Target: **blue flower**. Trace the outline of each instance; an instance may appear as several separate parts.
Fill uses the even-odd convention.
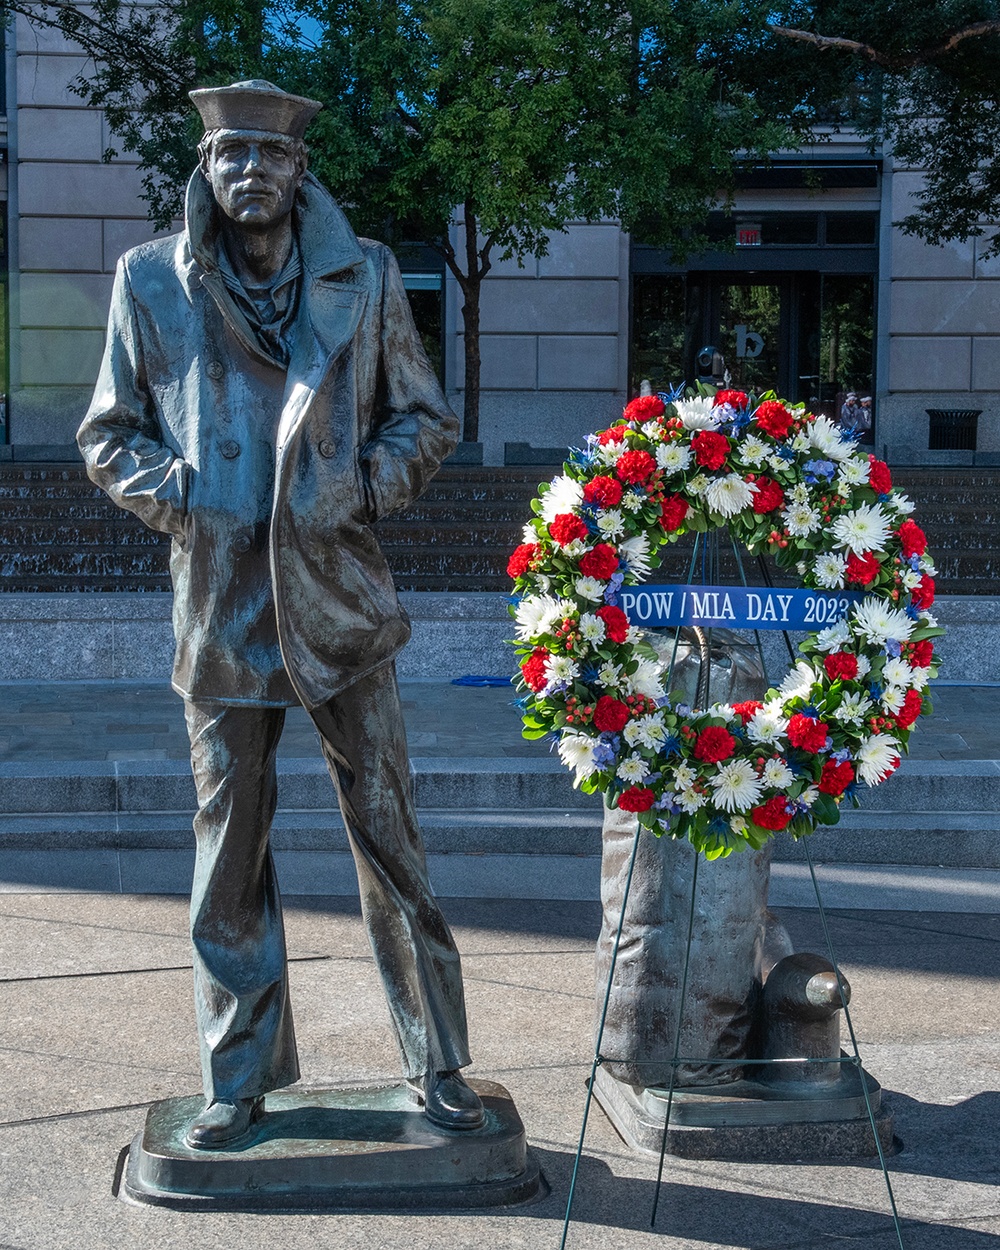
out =
[[[683,382],[663,391],[657,392],[657,396],[665,404],[672,403],[683,397],[687,385]]]
[[[921,572],[920,556],[914,555],[909,558],[909,566],[912,571],[917,572]]]
[[[678,715],[683,717],[687,717],[691,715],[692,709],[688,704],[680,703],[676,706],[675,710]]]
[[[790,461],[795,459],[796,453],[791,447],[783,443],[776,447],[776,453],[779,458]]]
[[[867,688],[868,692],[872,699],[876,700],[881,698],[884,692],[884,687],[877,683],[869,683]]]
[[[906,615],[912,620],[917,621],[920,619],[920,614],[917,608],[911,602],[906,606],[905,611]]]
[[[599,670],[597,666],[593,665],[585,665],[581,674],[583,682],[588,685],[596,685],[599,680]]]
[[[680,753],[681,748],[679,740],[675,735],[670,735],[666,737],[659,753],[665,757],[669,757],[674,754]]]
[[[720,835],[727,835],[730,831],[729,822],[727,818],[720,816],[715,816],[710,822],[708,827],[710,832]]]
[[[833,462],[821,459],[808,460],[803,466],[804,480],[810,484],[817,484],[822,480],[828,483],[832,480],[837,468]]]
[[[522,594],[515,592],[508,596],[507,601],[511,606],[517,607],[523,598]]]
[[[888,639],[884,645],[885,654],[890,657],[898,657],[901,653],[901,643],[893,639]]]
[[[625,579],[624,574],[620,569],[612,574],[607,588],[604,595],[604,602],[615,607],[618,603],[618,592]]]
[[[526,695],[515,698],[510,705],[522,713],[527,710],[532,698],[530,695]]]
[[[587,467],[594,462],[595,452],[591,449],[570,448],[567,461],[571,464]]]
[[[848,749],[844,748],[830,755],[831,760],[839,764],[841,764],[849,761],[850,757],[850,753]]]
[[[606,735],[602,735],[594,748],[593,755],[593,762],[600,770],[615,762],[617,751],[614,738],[609,742]]]

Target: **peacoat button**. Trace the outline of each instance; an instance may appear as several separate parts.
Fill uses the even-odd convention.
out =
[[[225,372],[223,364],[217,360],[211,360],[206,367],[206,372],[209,377],[214,380],[218,380],[222,378]]]
[[[251,539],[249,535],[245,533],[238,533],[234,539],[232,544],[234,551],[242,554],[248,552],[251,547]]]
[[[240,454],[241,450],[239,444],[234,440],[230,439],[223,442],[220,449],[223,457],[227,459],[236,459]]]
[[[331,458],[335,455],[336,447],[332,440],[324,439],[320,441],[318,448],[320,455],[325,458]]]

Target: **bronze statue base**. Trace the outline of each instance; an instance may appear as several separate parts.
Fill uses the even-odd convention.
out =
[[[838,1080],[825,1086],[803,1083],[768,1084],[752,1078],[717,1087],[675,1089],[671,1106],[667,1153],[681,1158],[744,1161],[782,1161],[811,1158],[868,1158],[877,1154],[858,1069],[844,1064]],[[666,1115],[667,1089],[637,1087],[619,1081],[599,1066],[594,1087],[595,1096],[621,1138],[636,1151],[659,1155]],[[881,1087],[868,1073],[864,1074],[883,1153],[894,1154],[893,1115],[881,1107]]]
[[[183,1209],[238,1211],[451,1211],[516,1205],[544,1197],[548,1189],[533,1155],[527,1150],[524,1128],[509,1093],[497,1083],[469,1081],[485,1103],[486,1125],[475,1131],[455,1132],[435,1128],[413,1104],[404,1085],[353,1088],[308,1089],[292,1088],[267,1094],[263,1118],[245,1143],[216,1151],[194,1150],[184,1145],[185,1128],[204,1103],[200,1096],[173,1098],[152,1105],[144,1129],[133,1141],[119,1194],[125,1201]]]

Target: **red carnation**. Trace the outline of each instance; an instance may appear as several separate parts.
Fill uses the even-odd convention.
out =
[[[737,409],[743,409],[747,407],[748,403],[748,398],[747,394],[741,391],[733,390],[721,390],[716,393],[713,402],[713,406],[719,406],[727,404]]]
[[[549,532],[553,539],[562,546],[566,546],[575,540],[587,537],[589,531],[583,520],[573,513],[564,513],[556,516],[549,526]]]
[[[597,503],[606,508],[615,507],[621,500],[623,491],[620,483],[609,476],[604,475],[595,477],[583,487],[583,498],[585,502]]]
[[[793,417],[779,401],[765,401],[756,409],[755,418],[758,426],[775,438],[783,438],[787,435]]]
[[[655,459],[647,451],[639,449],[633,449],[623,453],[619,458],[615,467],[618,477],[624,482],[638,484],[645,482],[656,468]]]
[[[709,726],[699,733],[695,743],[694,756],[699,760],[709,763],[716,763],[726,759],[733,754],[737,740],[724,728],[717,726]]]
[[[913,666],[922,668],[930,666],[933,660],[933,642],[929,639],[924,639],[912,645],[912,650],[910,655],[910,659]]]
[[[663,415],[665,408],[663,401],[655,395],[635,397],[625,408],[623,415],[626,420],[641,423]]]
[[[600,543],[582,556],[579,563],[580,570],[583,575],[597,579],[608,580],[617,569],[619,564],[618,557],[613,547],[606,543]]]
[[[747,701],[733,704],[733,710],[740,718],[745,727],[756,713],[763,705],[761,701]]]
[[[828,735],[828,725],[812,717],[797,713],[790,718],[787,733],[789,741],[793,746],[810,753],[817,753],[823,749]]]
[[[900,729],[909,729],[921,714],[922,706],[922,696],[919,691],[911,689],[907,691],[902,707],[894,714],[893,719]]]
[[[783,491],[780,485],[772,479],[763,476],[758,478],[756,482],[757,490],[754,494],[752,506],[755,513],[762,515],[780,508],[783,504],[785,499]]]
[[[689,510],[689,505],[683,497],[678,495],[671,495],[664,500],[661,506],[661,513],[660,524],[666,532],[674,532],[680,528]]]
[[[774,831],[784,830],[792,818],[792,813],[788,809],[787,801],[783,795],[775,795],[764,804],[751,809],[750,815],[752,822],[762,828]]]
[[[522,662],[521,669],[525,682],[532,690],[537,692],[544,688],[547,683],[547,678],[545,674],[545,664],[549,657],[549,653],[545,648],[537,647],[527,659]]]
[[[654,803],[655,797],[654,791],[650,788],[633,786],[626,790],[619,796],[618,807],[622,810],[630,812],[642,812],[650,809]]]
[[[724,435],[711,431],[701,431],[692,438],[691,444],[698,464],[713,470],[721,467],[730,449],[729,439]]]
[[[846,580],[864,586],[868,585],[877,578],[881,570],[881,565],[879,559],[874,553],[869,552],[861,556],[852,554],[848,556],[845,573]]]
[[[904,557],[908,559],[915,555],[920,556],[924,554],[927,543],[926,536],[920,527],[911,519],[907,519],[900,527],[898,531]]]
[[[913,606],[918,609],[927,609],[931,607],[935,598],[935,580],[925,573],[918,585],[911,592]]]
[[[888,494],[892,488],[892,483],[890,470],[885,462],[876,458],[873,454],[869,454],[869,484],[877,494]]]
[[[619,443],[625,440],[627,427],[623,424],[619,424],[602,431],[598,436],[598,441],[601,446],[613,443]]]
[[[541,549],[540,545],[535,543],[527,543],[519,545],[510,556],[507,566],[507,572],[510,577],[516,579],[528,571],[533,561],[538,555]]]
[[[824,666],[831,681],[838,680],[854,680],[858,672],[857,657],[849,652],[836,652],[827,656],[824,661]]]
[[[842,794],[847,787],[855,780],[855,772],[850,762],[846,761],[839,763],[830,759],[823,766],[821,777],[818,783],[820,792],[836,796]]]
[[[626,705],[608,694],[599,699],[594,709],[593,720],[594,725],[600,732],[617,733],[621,731],[629,719],[629,710]]]
[[[604,622],[607,636],[612,643],[623,643],[626,638],[629,626],[628,618],[620,608],[612,605],[605,605],[596,611],[596,616]]]

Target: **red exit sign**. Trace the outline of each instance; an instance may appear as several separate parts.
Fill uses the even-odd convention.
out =
[[[738,223],[736,229],[736,243],[738,247],[754,247],[761,246],[761,227],[759,223]]]

